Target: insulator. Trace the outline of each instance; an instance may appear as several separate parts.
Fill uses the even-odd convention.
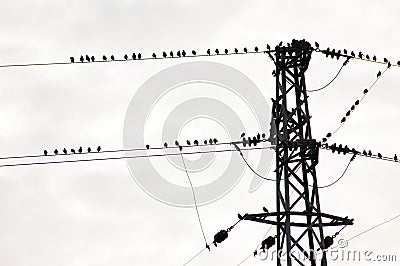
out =
[[[268,237],[262,241],[261,246],[261,247],[263,250],[271,248],[275,243],[275,238],[271,236]]]
[[[324,239],[325,245],[325,249],[326,249],[333,245],[333,241],[334,242],[332,237],[330,236],[326,236]]]
[[[216,234],[214,236],[214,241],[213,241],[216,246],[216,243],[221,243],[228,238],[228,232],[226,230],[222,230],[220,231]]]

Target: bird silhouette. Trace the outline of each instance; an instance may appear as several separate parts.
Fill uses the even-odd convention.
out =
[[[100,152],[101,150],[101,146],[98,146],[97,148],[97,152]]]
[[[177,56],[180,57],[181,57],[181,53],[180,49],[177,53]]]
[[[181,146],[179,146],[179,150],[182,151],[183,147]]]
[[[356,100],[355,103],[355,105],[359,105],[359,100]]]
[[[56,155],[58,154],[58,150],[56,148],[54,151],[55,156]]]
[[[237,55],[238,52],[238,49],[236,48],[235,47],[234,51]]]
[[[107,58],[104,54],[102,58],[104,60],[102,61],[107,61]]]
[[[344,116],[341,121],[341,123],[343,123],[347,120],[346,119]]]
[[[186,54],[185,50],[182,50],[182,53],[181,53],[184,58],[186,55]]]
[[[152,56],[155,60],[157,58],[155,53],[153,53]]]
[[[352,58],[353,57],[355,57],[355,54],[353,50],[351,53]]]
[[[366,58],[367,59],[368,59],[369,61],[370,57],[367,53]]]
[[[138,54],[138,59],[140,60],[142,57],[141,53]]]
[[[359,52],[358,57],[362,59],[363,57],[363,53],[361,52]]]
[[[151,147],[148,145],[146,145],[146,149],[149,149]]]
[[[269,44],[267,44],[267,49],[270,50],[271,48]]]
[[[255,52],[258,52],[259,50],[260,49],[256,46],[254,49]]]
[[[261,136],[259,132],[257,135],[257,140],[260,140],[261,138]]]
[[[194,145],[198,146],[199,144],[198,140],[194,140]]]
[[[71,149],[71,153],[75,154],[76,153],[75,149]]]
[[[397,161],[398,161],[398,158],[396,154],[394,156],[394,160]]]
[[[379,78],[381,75],[382,74],[380,70],[377,74],[377,78]]]
[[[174,57],[174,55],[173,51],[170,51],[170,57]]]
[[[374,55],[372,59],[374,60],[372,61],[376,61],[377,59],[378,58]]]
[[[210,49],[207,49],[207,54],[210,55],[211,53],[210,54]]]
[[[194,50],[192,50],[192,55],[195,56],[196,56],[196,51]]]
[[[226,49],[224,50],[225,54],[228,54],[229,50],[228,52],[228,49]]]
[[[329,132],[330,133],[327,133],[326,137],[329,138],[333,135]]]
[[[207,140],[204,140],[203,144],[204,142],[204,145],[207,145]]]
[[[399,62],[398,60],[397,65],[400,66],[400,61]]]
[[[186,141],[186,142],[189,147],[191,144],[189,140]]]
[[[263,211],[267,213],[269,213],[268,209],[265,207],[263,207]]]
[[[82,153],[83,150],[81,146],[78,150],[79,153]]]
[[[91,152],[91,148],[89,146],[87,149],[88,154],[89,153]]]
[[[244,137],[246,133],[244,132],[242,133],[241,133],[240,137],[243,138]]]
[[[352,105],[351,108],[352,111],[354,111],[355,107],[355,105]]]
[[[346,114],[346,116],[350,116],[351,111],[347,111]]]
[[[378,153],[378,158],[382,159],[382,157],[381,153]]]
[[[215,137],[213,140],[214,144],[217,144],[218,142],[218,141]]]
[[[165,52],[163,52],[163,57],[166,58],[167,57],[167,53]]]
[[[94,62],[95,61],[95,57],[93,56],[91,56],[90,60],[91,58],[91,62]]]
[[[210,138],[208,143],[211,145],[213,144],[213,139]]]
[[[177,146],[179,146],[179,143],[176,139],[175,144]]]
[[[246,54],[248,51],[246,47],[243,49]]]
[[[365,156],[367,156],[367,153],[364,149],[363,154]]]
[[[124,56],[125,61],[126,60],[128,60],[128,55],[126,53]]]
[[[347,49],[344,49],[343,51],[346,56],[348,52]]]
[[[280,48],[283,44],[283,42],[281,40],[279,43]]]
[[[71,64],[72,63],[74,63],[74,57],[70,57]]]
[[[132,55],[132,59],[135,60],[136,60],[136,54],[134,52]]]
[[[266,135],[265,133],[262,133],[262,138],[265,139]]]
[[[115,59],[115,58],[112,54],[111,56],[111,60],[114,61]]]
[[[317,42],[315,42],[315,47],[318,48],[319,48],[319,43]]]
[[[90,58],[87,54],[85,58],[86,58],[86,61],[90,62]]]
[[[368,89],[364,89],[363,93],[365,94],[368,93]]]
[[[166,141],[164,144],[164,148],[168,148],[168,145]]]
[[[47,156],[48,155],[48,151],[46,150],[44,150],[44,155]]]
[[[67,151],[65,147],[63,150],[64,155],[65,154],[67,154]]]
[[[384,58],[384,62],[387,63],[388,63],[388,59],[386,58]]]
[[[215,52],[218,56],[219,55],[219,51],[220,50],[216,49]]]
[[[81,54],[80,61],[82,64],[84,62],[84,58]]]
[[[368,155],[368,156],[372,156],[372,154],[371,150],[369,150]]]

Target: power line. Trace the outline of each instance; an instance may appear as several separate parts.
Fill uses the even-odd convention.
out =
[[[177,156],[181,153],[166,153],[164,154],[153,154],[147,155],[125,156],[112,157],[100,158],[83,159],[69,160],[56,161],[34,162],[24,163],[4,164],[0,164],[0,168],[7,167],[13,167],[26,166],[39,165],[58,164],[69,163],[82,162],[101,161],[127,159],[149,158],[154,157]],[[225,149],[221,150],[209,151],[185,152],[183,152],[182,155],[202,154],[215,153],[232,152],[237,150],[231,149]],[[251,148],[247,148],[242,150],[256,150],[269,149],[272,147],[255,147]]]
[[[306,92],[315,92],[320,91],[326,88],[338,77],[342,70],[345,65],[349,62],[349,58],[347,58],[342,65],[337,73],[332,80],[322,87],[317,89],[306,90],[308,91]]]
[[[333,182],[327,185],[322,186],[318,186],[318,188],[327,188],[335,184],[343,178],[343,177],[347,171],[350,165],[354,160],[356,156],[356,154],[353,154],[353,155],[347,165],[345,169],[339,178],[338,178]]]
[[[203,227],[199,213],[195,193],[192,182],[189,175],[185,162],[184,158],[181,151],[181,148],[179,148],[180,153],[183,165],[188,179],[190,184],[193,196],[195,207],[199,223],[202,233],[206,245],[206,249],[208,246],[206,238]]]

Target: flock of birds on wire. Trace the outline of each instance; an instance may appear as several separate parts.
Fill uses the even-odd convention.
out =
[[[176,58],[183,57],[209,56],[216,55],[242,54],[251,53],[267,53],[272,51],[271,47],[268,43],[266,46],[266,50],[260,50],[260,48],[256,46],[252,50],[245,47],[241,50],[234,48],[233,52],[227,49],[219,50],[218,48],[214,50],[210,49],[207,49],[206,54],[199,54],[195,49],[190,52],[186,52],[185,50],[172,51],[168,52],[165,51],[160,54],[152,53],[151,57],[144,58],[141,53],[132,53],[131,55],[125,54],[122,59],[118,59],[113,55],[109,56],[103,55],[100,60],[96,60],[95,56],[82,55],[77,59],[71,55],[70,59],[70,63],[75,63],[80,62],[82,63],[99,62],[122,61],[148,59]],[[379,62],[376,55],[371,56],[368,54],[361,52],[361,51],[357,53],[353,51],[349,51],[346,49],[341,50],[328,48],[321,50],[318,42],[315,42],[315,48],[311,48],[316,51],[324,54],[328,57],[339,59],[341,57],[352,58],[356,58],[370,61],[375,62]],[[383,63],[386,63],[390,68],[392,64],[387,58],[383,58]],[[281,41],[277,47],[282,47],[283,43]],[[398,66],[400,66],[400,59],[397,63]],[[288,42],[287,47],[291,46]]]
[[[73,154],[80,154],[85,153],[82,147],[79,147],[77,150],[73,149],[72,148],[69,152],[66,148],[63,148],[62,152],[64,155]],[[58,149],[56,149],[53,151],[54,155],[58,155],[61,154],[61,150],[59,153]],[[86,151],[88,152],[86,153],[91,153],[92,151],[91,147],[88,147]],[[44,154],[45,156],[49,155],[49,152],[46,150],[44,150]],[[101,150],[101,146],[98,146],[96,150],[98,152],[102,151]]]

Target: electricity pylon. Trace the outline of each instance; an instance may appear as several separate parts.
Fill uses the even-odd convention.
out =
[[[271,50],[270,56],[276,66],[275,74],[276,80],[276,95],[273,101],[272,113],[275,122],[276,136],[269,136],[276,140],[276,212],[267,212],[256,214],[245,214],[242,219],[276,225],[277,265],[308,265],[315,266],[320,259],[322,266],[327,266],[327,261],[325,249],[332,244],[332,237],[324,238],[324,227],[330,226],[351,225],[353,220],[323,213],[320,208],[316,169],[320,144],[312,137],[305,78],[305,73],[308,67],[313,49],[309,43],[303,40],[299,41],[293,40],[291,44],[284,46],[276,46],[274,57]],[[321,252],[320,258],[316,255]]]

